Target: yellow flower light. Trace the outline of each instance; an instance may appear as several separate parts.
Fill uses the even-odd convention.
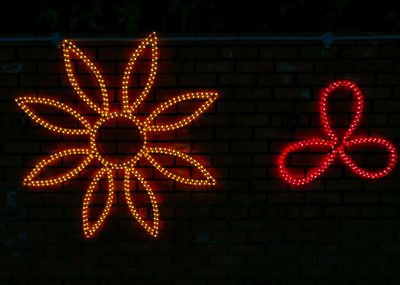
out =
[[[85,148],[79,148],[67,149],[53,154],[37,163],[23,181],[24,185],[32,187],[43,187],[60,184],[73,178],[91,162],[96,161],[102,165],[93,178],[83,199],[82,215],[83,231],[86,238],[90,238],[101,229],[110,213],[114,200],[116,170],[123,170],[124,176],[124,194],[126,202],[132,215],[142,227],[154,237],[158,236],[159,222],[159,212],[156,198],[151,187],[136,167],[138,161],[142,158],[146,159],[163,175],[178,182],[193,185],[215,185],[216,181],[206,169],[195,159],[179,151],[163,147],[150,147],[147,141],[147,134],[174,130],[189,124],[201,115],[216,99],[218,95],[214,92],[198,92],[179,95],[161,104],[145,119],[140,119],[133,115],[152,87],[156,76],[158,55],[157,38],[156,33],[151,33],[134,51],[127,65],[123,75],[121,88],[122,98],[122,106],[120,111],[111,113],[107,88],[100,72],[88,57],[71,41],[64,40],[62,44],[65,67],[70,83],[79,97],[99,116],[95,123],[90,123],[72,107],[52,99],[39,97],[21,97],[16,99],[18,106],[37,123],[54,132],[70,135],[86,135],[89,139],[89,146]],[[141,146],[138,151],[122,161],[114,161],[102,155],[98,147],[98,136],[100,128],[108,121],[121,118],[130,121],[138,130]],[[137,99],[132,102],[129,95],[129,82],[136,62],[147,47],[151,47],[151,64],[149,77],[143,90]],[[85,64],[95,77],[100,89],[102,104],[97,104],[90,99],[81,88],[75,76],[71,61],[71,56],[75,56]],[[157,124],[155,120],[157,116],[170,107],[183,101],[200,100],[204,101],[201,105],[192,115],[169,124]],[[81,128],[71,128],[59,127],[43,119],[32,110],[31,105],[43,105],[70,114],[80,123]],[[154,158],[153,154],[167,155],[181,159],[199,170],[203,177],[199,179],[180,176],[166,169]],[[138,182],[145,190],[151,202],[153,217],[152,223],[146,221],[135,206],[131,197],[131,177],[136,178]],[[68,172],[49,179],[41,179],[37,178],[44,168],[60,159],[81,154],[85,158]],[[93,198],[93,193],[103,177],[107,179],[107,197],[104,208],[95,222],[91,223],[89,219],[89,211]]]

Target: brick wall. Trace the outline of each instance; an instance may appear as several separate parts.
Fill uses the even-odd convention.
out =
[[[191,125],[158,138],[160,144],[171,146],[200,160],[218,181],[216,187],[194,187],[176,183],[162,176],[145,163],[140,166],[156,194],[160,210],[160,236],[154,240],[131,218],[119,186],[116,203],[102,231],[92,239],[85,239],[82,232],[81,213],[82,198],[97,165],[92,165],[77,178],[58,186],[33,190],[22,186],[23,177],[38,160],[58,150],[86,144],[82,137],[55,134],[34,123],[16,106],[14,99],[19,96],[38,95],[59,99],[84,109],[68,82],[63,66],[61,51],[50,44],[2,44],[0,51],[1,164],[0,181],[0,284],[176,284],[207,285],[232,284],[261,285],[400,284],[399,266],[400,262],[400,200],[398,168],[385,178],[375,181],[367,181],[354,176],[339,160],[319,179],[304,187],[290,187],[277,176],[277,154],[288,142],[313,137],[325,138],[318,119],[318,95],[320,90],[335,79],[354,80],[365,94],[365,112],[357,134],[384,136],[397,145],[400,140],[400,107],[398,103],[400,91],[400,50],[396,42],[340,43],[325,49],[318,43],[234,42],[176,43],[160,42],[159,70],[153,91],[139,111],[145,116],[160,102],[179,94],[198,89],[218,91],[220,95],[216,103]],[[80,43],[81,47],[103,72],[111,94],[113,108],[117,108],[121,76],[130,52],[138,43]],[[350,97],[343,94],[330,100],[337,130],[346,128],[351,118],[349,112]],[[352,153],[361,165],[372,167],[385,165],[385,156],[373,148]],[[323,153],[298,153],[291,157],[291,164],[298,167],[317,165]],[[180,116],[190,114],[191,106],[181,105],[167,114]],[[65,161],[50,169],[48,175],[67,169],[74,161]],[[143,85],[146,79],[146,68],[144,63],[138,70],[137,84]],[[141,211],[150,216],[143,193],[138,193]],[[124,152],[124,142],[110,141],[116,152]],[[101,212],[102,198],[100,194],[93,208],[93,214]],[[160,159],[166,166],[181,166],[176,160]],[[48,112],[47,116],[64,123],[68,121]],[[77,69],[84,79],[86,70]]]

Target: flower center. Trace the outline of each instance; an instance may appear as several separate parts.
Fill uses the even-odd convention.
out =
[[[144,133],[140,129],[137,119],[133,116],[115,113],[100,119],[95,125],[90,138],[91,147],[97,158],[106,166],[117,168],[132,164],[134,164],[141,156],[145,148],[146,141]]]

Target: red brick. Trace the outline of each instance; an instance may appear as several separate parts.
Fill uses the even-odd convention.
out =
[[[217,48],[215,47],[180,47],[179,50],[179,57],[182,58],[199,59],[212,58],[216,58],[217,56]]]
[[[219,55],[221,58],[228,59],[239,58],[237,59],[246,58],[256,58],[258,53],[258,49],[257,47],[249,46],[229,46],[225,47],[221,47],[219,50]]]
[[[200,61],[196,62],[196,71],[202,73],[211,73],[216,74],[214,73],[229,72],[233,72],[234,70],[234,62],[230,61]],[[178,72],[184,72],[186,71],[180,69]]]

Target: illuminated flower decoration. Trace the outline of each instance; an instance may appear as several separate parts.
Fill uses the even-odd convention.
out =
[[[376,179],[381,178],[389,174],[393,169],[397,162],[397,151],[393,144],[383,138],[375,137],[364,137],[350,138],[355,131],[361,120],[363,109],[363,95],[360,89],[352,82],[343,80],[331,83],[329,86],[322,90],[320,102],[320,118],[324,131],[331,140],[327,140],[316,138],[292,143],[285,147],[278,159],[279,171],[282,178],[287,182],[293,185],[303,185],[309,183],[323,174],[338,155],[346,166],[347,165],[352,172],[358,176],[369,179]],[[349,127],[340,140],[333,130],[327,112],[327,101],[330,94],[340,88],[344,88],[352,91],[354,99],[355,114]],[[312,170],[303,178],[297,178],[290,174],[286,166],[286,161],[289,154],[311,146],[324,147],[329,147],[330,151],[322,160],[320,167]],[[378,171],[368,171],[359,167],[353,159],[346,152],[346,147],[358,146],[360,145],[378,145],[385,148],[389,155],[386,167]]]
[[[85,135],[89,137],[90,146],[86,148],[74,148],[61,151],[53,154],[39,162],[23,181],[24,185],[38,187],[56,185],[73,178],[93,160],[97,160],[102,166],[96,173],[89,186],[83,200],[82,216],[84,236],[89,239],[101,228],[109,214],[114,201],[114,180],[117,170],[122,170],[124,174],[124,195],[131,213],[141,226],[154,237],[158,236],[159,220],[159,212],[156,198],[149,184],[135,167],[139,159],[144,157],[162,174],[169,178],[181,183],[193,185],[215,185],[216,181],[206,169],[195,159],[179,151],[163,147],[151,147],[147,141],[147,134],[174,130],[189,124],[203,113],[217,98],[217,94],[210,92],[198,92],[181,95],[162,103],[145,119],[139,119],[134,114],[150,90],[154,82],[157,69],[158,50],[156,33],[152,33],[143,41],[133,53],[126,67],[122,80],[122,109],[118,112],[111,112],[110,108],[108,92],[101,74],[96,67],[86,55],[70,41],[64,40],[62,44],[65,66],[70,83],[80,98],[95,112],[99,115],[99,119],[93,124],[71,107],[66,104],[48,98],[22,97],[16,99],[17,104],[37,123],[54,132],[61,133],[67,135]],[[99,149],[97,140],[99,131],[102,126],[113,119],[127,119],[140,135],[141,146],[139,151],[120,161],[111,160],[101,154]],[[150,73],[144,89],[136,100],[129,100],[129,84],[134,66],[138,58],[147,47],[151,47],[151,64]],[[71,57],[73,55],[83,62],[94,75],[100,88],[102,104],[97,104],[88,97],[76,80],[72,66]],[[45,105],[70,114],[81,124],[82,128],[66,128],[57,126],[39,117],[30,106],[36,104]],[[157,116],[167,109],[183,101],[202,100],[201,105],[192,115],[168,124],[156,123]],[[179,176],[158,163],[153,154],[160,154],[182,159],[200,171],[203,177],[199,179]],[[84,155],[84,159],[74,168],[66,173],[50,179],[41,180],[37,179],[38,174],[47,166],[56,161],[73,155]],[[135,177],[146,191],[151,203],[153,215],[153,222],[146,222],[139,210],[135,206],[131,197],[130,179]],[[93,198],[93,194],[102,178],[106,178],[108,182],[107,197],[105,205],[99,217],[94,223],[90,223],[88,214]]]

